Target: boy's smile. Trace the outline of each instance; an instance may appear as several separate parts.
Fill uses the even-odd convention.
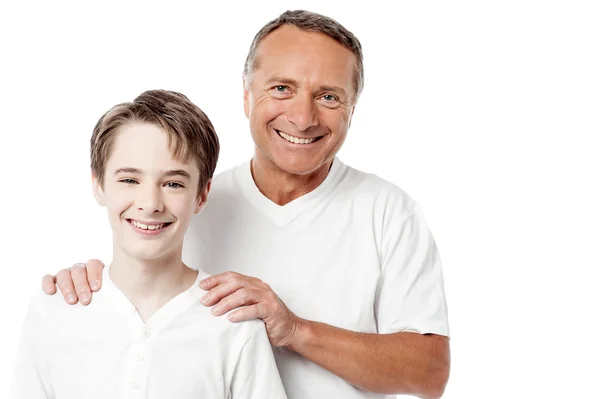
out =
[[[148,236],[155,236],[161,233],[173,223],[171,222],[142,222],[137,220],[131,219],[126,219],[135,231],[141,234]]]

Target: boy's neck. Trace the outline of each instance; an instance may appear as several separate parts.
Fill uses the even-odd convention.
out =
[[[181,251],[169,255],[159,259],[145,260],[134,258],[116,248],[113,252],[113,260],[109,269],[109,276],[111,280],[125,295],[136,308],[143,321],[147,322],[154,313],[173,298],[191,287],[197,277],[197,272],[187,267],[181,260]]]

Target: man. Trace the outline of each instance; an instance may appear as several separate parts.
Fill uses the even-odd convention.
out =
[[[356,37],[333,19],[305,11],[288,11],[262,28],[253,40],[244,69],[244,109],[256,147],[253,159],[214,178],[208,208],[192,222],[184,248],[184,259],[215,275],[199,283],[208,292],[203,302],[215,316],[224,315],[233,322],[257,318],[264,320],[284,385],[289,398],[382,398],[386,394],[400,393],[435,399],[442,395],[449,375],[448,324],[441,269],[437,250],[419,206],[395,185],[345,166],[335,155],[344,142],[363,83],[362,49]],[[43,278],[45,292],[54,293],[56,281],[68,303],[90,303],[92,291],[99,290],[102,266],[97,260]]]

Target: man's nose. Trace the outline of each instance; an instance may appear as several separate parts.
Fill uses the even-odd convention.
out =
[[[300,131],[305,131],[310,128],[318,125],[318,118],[316,105],[314,100],[311,95],[305,95],[303,96],[298,96],[290,101],[290,107],[286,113],[288,121],[294,125]]]

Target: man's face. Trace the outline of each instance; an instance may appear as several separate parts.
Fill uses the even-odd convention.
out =
[[[200,211],[205,202],[209,186],[198,197],[199,171],[193,160],[183,162],[173,158],[168,145],[166,132],[154,124],[133,123],[120,127],[105,169],[104,187],[93,177],[94,194],[100,204],[106,206],[113,234],[115,250],[133,258],[148,260],[180,255],[184,235],[189,225],[192,215]]]
[[[331,38],[321,33],[303,31],[291,26],[284,25],[268,35],[259,46],[256,67],[245,86],[244,105],[246,115],[249,119],[252,136],[256,146],[255,160],[261,165],[295,175],[306,175],[328,167],[345,140],[354,108],[354,90],[353,81],[356,59],[353,53]]]

